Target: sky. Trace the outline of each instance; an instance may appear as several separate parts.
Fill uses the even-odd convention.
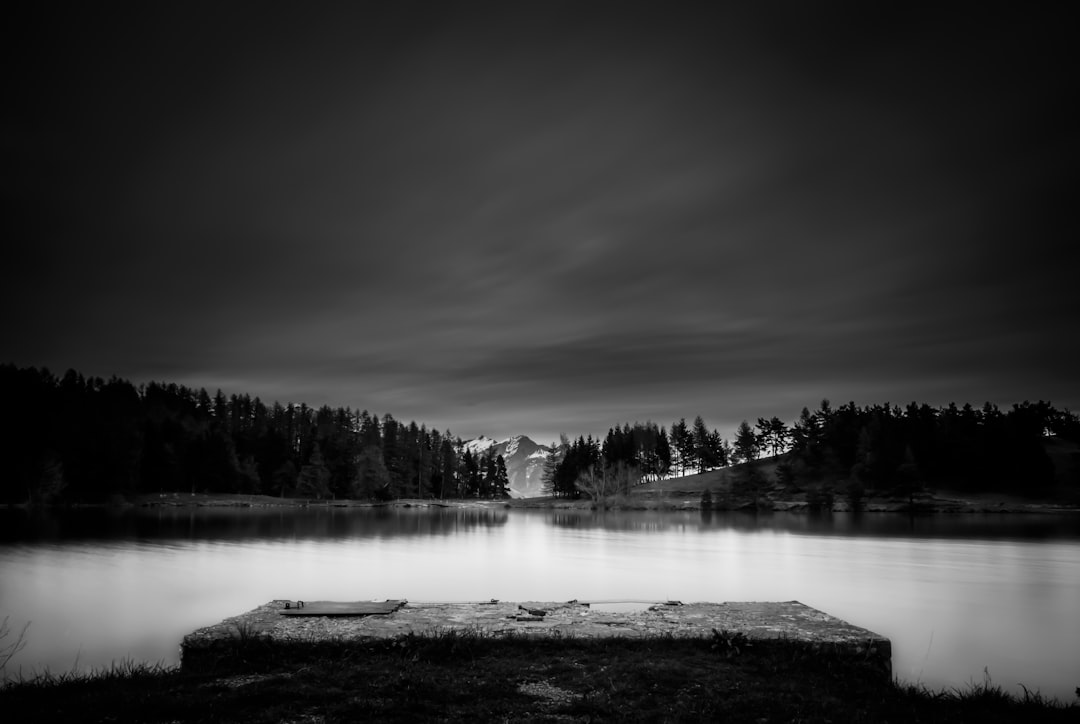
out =
[[[351,407],[471,437],[602,435],[615,423],[702,418],[728,437],[741,420],[777,415],[788,422],[826,398],[837,404],[1048,401],[1080,410],[1080,285],[1074,258],[1078,132],[1065,103],[1078,95],[1070,23],[1054,9],[989,3],[741,3],[723,10],[679,3],[191,3],[37,5],[2,29],[6,74],[2,135],[6,241],[0,273],[0,363],[202,387],[274,401]]]

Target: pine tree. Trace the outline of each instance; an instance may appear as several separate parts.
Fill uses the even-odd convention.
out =
[[[330,496],[330,474],[324,462],[318,443],[314,443],[308,464],[302,467],[297,483],[297,492],[302,497],[321,499]]]
[[[439,495],[441,499],[448,496],[461,497],[457,472],[458,460],[454,447],[450,440],[449,432],[443,437],[440,447],[440,480]]]
[[[666,431],[661,426],[657,442],[657,456],[658,462],[657,469],[657,473],[660,478],[665,478],[670,473],[672,464],[672,455],[671,446]]]
[[[221,389],[217,389],[213,401],[213,416],[216,426],[227,429],[227,426],[229,414],[228,401]]]
[[[562,434],[559,442],[552,445],[545,457],[541,480],[541,493],[546,496],[553,496],[557,495],[556,480],[559,466],[564,458],[569,447],[569,443],[565,434]]]
[[[382,458],[382,453],[375,445],[366,445],[358,456],[356,466],[356,474],[351,487],[351,494],[353,498],[368,499],[377,498],[384,499],[389,497],[388,492],[390,477]]]
[[[714,466],[714,455],[708,430],[702,417],[698,415],[695,419],[693,424],[691,444],[694,458],[696,462],[698,473],[703,473]]]
[[[896,476],[899,483],[899,492],[908,498],[909,506],[913,510],[916,496],[923,488],[922,474],[916,461],[915,456],[910,445],[906,445],[903,461],[897,469]]]
[[[670,447],[672,454],[673,463],[675,467],[676,475],[680,476],[684,474],[689,461],[687,458],[688,440],[690,439],[685,419],[681,418],[679,421],[672,424],[670,434]]]
[[[480,497],[481,479],[480,465],[469,450],[466,449],[462,457],[463,483],[463,491],[464,497],[471,498]]]
[[[759,447],[757,438],[753,430],[745,419],[740,424],[737,430],[734,444],[736,456],[738,460],[749,464],[755,462]]]
[[[708,445],[710,468],[723,467],[727,465],[728,461],[727,453],[724,441],[717,430],[714,429],[708,436]]]
[[[509,498],[511,494],[510,492],[508,474],[504,458],[501,454],[496,457],[494,467],[495,471],[492,497],[502,499]]]

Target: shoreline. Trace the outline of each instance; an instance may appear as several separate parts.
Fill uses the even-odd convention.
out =
[[[771,513],[780,512],[810,514],[839,513],[925,515],[986,514],[1028,515],[1080,514],[1080,505],[1054,500],[1024,500],[1002,495],[977,494],[963,497],[951,494],[926,496],[916,500],[913,507],[910,501],[886,497],[868,497],[857,510],[846,501],[838,500],[830,506],[814,506],[804,500],[762,498],[757,500],[737,500],[725,505],[704,506],[700,494],[687,491],[665,491],[658,494],[642,493],[614,496],[601,500],[540,497],[490,500],[405,498],[390,501],[324,500],[241,494],[165,493],[140,495],[133,500],[44,506],[22,503],[6,505],[10,509],[249,508],[420,508],[643,511],[720,513],[729,512]]]
[[[867,499],[859,508],[854,508],[845,501],[836,501],[830,506],[814,506],[804,500],[768,499],[737,501],[727,505],[703,506],[700,494],[682,493],[665,493],[658,496],[639,495],[617,496],[601,501],[549,499],[519,499],[512,502],[510,507],[545,509],[696,511],[704,513],[746,512],[769,513],[780,512],[810,514],[837,513],[922,515],[984,514],[1080,514],[1080,505],[1055,501],[971,500],[946,497],[918,500],[913,507],[908,501],[885,497]]]

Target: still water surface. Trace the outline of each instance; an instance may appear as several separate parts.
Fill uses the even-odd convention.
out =
[[[506,600],[797,600],[892,638],[896,677],[940,689],[984,681],[984,671],[1009,691],[1020,692],[1018,684],[1070,701],[1080,680],[1080,516],[941,516],[911,519],[892,515],[771,515],[475,509],[200,509],[49,512],[0,511],[0,613],[16,631],[28,620],[27,647],[11,662],[8,673],[96,668],[124,658],[175,664],[182,635],[273,599],[336,600],[403,598],[415,601]]]

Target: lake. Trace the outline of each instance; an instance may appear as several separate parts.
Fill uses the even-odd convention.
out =
[[[1080,677],[1080,515],[970,515],[913,517],[890,514],[703,514],[699,512],[605,512],[492,508],[425,508],[171,508],[52,511],[0,510],[0,611],[15,633],[28,620],[27,647],[10,662],[7,674],[94,668],[125,659],[176,664],[182,635],[273,599],[346,600],[401,598],[417,601],[522,600],[659,600],[706,601],[797,600],[891,638],[895,676],[935,688],[964,686],[988,676],[1011,692],[1022,693],[1019,683],[1069,702]]]

